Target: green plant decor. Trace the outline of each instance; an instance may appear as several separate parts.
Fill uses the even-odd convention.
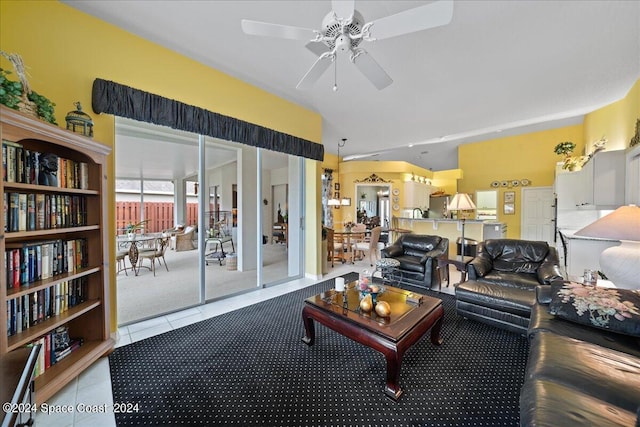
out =
[[[555,153],[559,155],[568,156],[573,153],[573,152],[575,148],[575,143],[569,141],[565,141],[560,143],[555,146],[554,151]]]
[[[22,99],[22,95],[24,91],[24,87],[22,83],[18,81],[13,81],[6,77],[12,73],[10,71],[0,68],[0,103],[14,110],[19,110]],[[43,120],[52,124],[57,125],[54,109],[55,103],[51,102],[48,98],[33,91],[27,94],[28,99],[35,104],[37,116]]]

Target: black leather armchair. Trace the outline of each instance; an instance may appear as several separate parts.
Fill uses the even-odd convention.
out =
[[[537,285],[548,285],[555,280],[564,280],[559,267],[559,261],[556,249],[545,242],[513,239],[491,239],[479,243],[476,257],[468,264],[468,274],[469,280],[500,285],[507,287],[524,289],[534,291]]]
[[[476,257],[468,265],[468,281],[460,284],[455,290],[457,312],[462,316],[518,333],[526,333],[530,320],[532,307],[536,300],[536,286],[550,287],[551,281],[564,280],[559,267],[556,249],[545,242],[510,239],[493,239],[479,243]]]
[[[401,262],[399,267],[403,282],[413,285],[429,288],[435,283],[438,283],[437,258],[448,255],[449,242],[447,238],[443,238],[439,236],[411,234],[403,234],[395,243],[381,250],[381,256],[384,258],[393,258]]]

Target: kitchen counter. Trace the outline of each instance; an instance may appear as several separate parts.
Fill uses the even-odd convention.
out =
[[[440,218],[417,218],[397,217],[397,227],[412,230],[412,232],[418,234],[436,235],[449,238],[449,252],[450,256],[457,255],[457,249],[456,244],[458,239],[462,234],[462,222],[456,219]],[[487,238],[505,238],[506,226],[503,222],[469,219],[465,221],[465,239],[471,239],[481,242]]]
[[[585,269],[589,269],[602,270],[599,262],[600,254],[606,249],[620,244],[620,240],[615,240],[581,236],[575,236],[574,233],[578,230],[562,228],[558,230],[565,236],[567,251],[566,268],[568,276],[576,276],[581,277]],[[558,252],[562,255],[562,250],[559,248]]]

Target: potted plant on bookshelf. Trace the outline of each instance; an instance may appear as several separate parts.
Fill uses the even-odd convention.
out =
[[[20,81],[12,81],[7,77],[11,72],[0,68],[0,103],[5,105],[10,108],[32,115],[52,124],[57,125],[54,112],[54,103],[44,96],[39,94],[31,89],[26,78],[25,66],[20,55],[14,53],[10,54],[0,51],[0,54],[11,62],[18,75]]]

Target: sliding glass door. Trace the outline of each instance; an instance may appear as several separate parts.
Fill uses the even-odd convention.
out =
[[[259,155],[261,175],[260,183],[261,193],[262,243],[260,252],[261,258],[261,283],[266,285],[280,283],[302,275],[302,254],[301,245],[302,231],[301,227],[303,215],[303,161],[297,157],[265,150],[259,150]]]
[[[128,183],[128,187],[117,189],[117,227],[122,230],[134,219],[145,221],[139,240],[139,250],[156,248],[162,238],[167,237],[170,243],[161,259],[141,261],[124,254],[126,263],[135,262],[136,268],[118,272],[118,324],[127,324],[282,282],[302,275],[303,162],[300,158],[231,142],[218,140],[118,118],[116,136],[116,173],[118,182]],[[134,217],[124,215],[120,205],[126,201],[129,211],[135,207]]]

